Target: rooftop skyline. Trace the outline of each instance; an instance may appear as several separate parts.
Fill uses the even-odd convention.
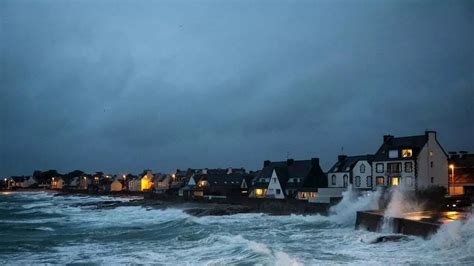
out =
[[[441,144],[447,151],[474,150],[473,104],[474,94],[474,5],[472,1],[363,1],[261,2],[173,1],[5,1],[0,2],[0,175],[25,175],[37,170],[56,169],[62,173],[80,169],[88,172],[103,171],[108,173],[137,172],[147,169],[162,172],[188,168],[244,167],[249,170],[260,169],[264,160],[280,161],[289,157],[297,159],[320,158],[323,169],[327,170],[344,148],[344,153],[350,155],[375,153],[386,133],[398,136],[423,134],[426,129],[436,130]]]

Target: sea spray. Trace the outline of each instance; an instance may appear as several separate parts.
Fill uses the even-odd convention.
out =
[[[403,184],[391,188],[389,202],[386,209],[385,208],[383,223],[381,227],[381,232],[386,233],[393,233],[393,218],[400,218],[404,217],[404,214],[411,212],[419,211],[423,211],[423,206],[424,205],[420,204],[409,195],[412,192],[405,188]]]
[[[341,201],[336,205],[330,208],[330,220],[333,222],[344,225],[351,226],[355,223],[356,216],[357,211],[372,210],[379,210],[379,200],[381,196],[381,190],[373,191],[366,192],[362,195],[353,190],[351,184],[347,190],[343,192],[343,197]]]

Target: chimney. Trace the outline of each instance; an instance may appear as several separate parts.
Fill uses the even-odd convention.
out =
[[[383,137],[383,141],[384,143],[390,140],[395,136],[392,135],[384,135]]]
[[[287,166],[289,166],[293,164],[294,163],[294,159],[287,159]]]
[[[319,158],[311,158],[311,164],[314,166],[319,166],[320,163]]]
[[[425,136],[429,139],[427,140],[436,140],[436,133],[437,135],[436,131],[434,131],[426,130],[425,132]]]
[[[338,162],[340,162],[344,161],[347,157],[346,155],[339,155],[338,158]]]
[[[265,160],[263,166],[266,167],[270,165],[271,163],[271,161],[269,160]]]
[[[466,156],[468,152],[466,151],[459,151],[459,157],[460,159],[465,157]]]

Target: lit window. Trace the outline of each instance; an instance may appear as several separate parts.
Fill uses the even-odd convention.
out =
[[[376,179],[376,184],[379,185],[385,185],[384,178],[383,176],[378,176]]]
[[[404,158],[408,158],[412,157],[412,149],[403,149],[402,152],[402,157]]]
[[[389,158],[398,158],[398,150],[389,150]]]
[[[262,196],[263,194],[263,189],[256,189],[256,195],[258,196]]]
[[[314,199],[316,194],[315,192],[310,192],[310,197]]]
[[[391,182],[393,187],[394,186],[398,186],[399,184],[399,177],[392,177]]]

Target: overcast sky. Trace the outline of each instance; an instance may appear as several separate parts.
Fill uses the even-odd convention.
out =
[[[425,129],[437,130],[439,140],[446,150],[467,150],[474,153],[474,1],[155,1],[40,1],[0,0],[0,134],[0,176],[30,174],[35,170],[57,169],[64,172],[76,169],[113,173],[138,172],[146,168],[162,173],[178,168],[229,167],[260,168],[264,160],[284,160],[288,154],[295,159],[320,157],[324,171],[332,164],[341,150],[350,155],[374,153],[381,144],[383,135],[389,133],[397,136],[423,134]]]

